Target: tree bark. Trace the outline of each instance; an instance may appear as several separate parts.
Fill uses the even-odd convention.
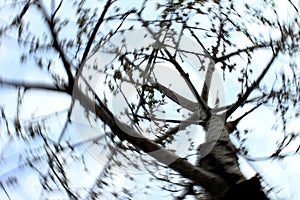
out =
[[[224,120],[226,118],[221,115],[212,115],[208,121],[205,127],[206,131],[206,143],[200,145],[199,150],[200,157],[199,162],[199,166],[207,171],[211,172],[218,175],[224,179],[230,189],[224,192],[222,197],[217,196],[213,194],[209,194],[212,199],[232,200],[233,199],[268,199],[265,195],[261,190],[260,180],[253,178],[247,181],[242,173],[239,166],[237,154],[236,149],[230,140],[229,135],[234,129],[231,123],[225,123]]]
[[[200,146],[200,156],[199,165],[209,171],[217,174],[224,178],[230,185],[241,182],[245,180],[245,178],[241,172],[239,166],[235,148],[231,142],[229,136],[229,131],[227,126],[221,116],[213,115],[208,121],[206,125],[206,143]]]
[[[115,135],[119,137],[122,140],[126,140],[137,148],[147,153],[161,163],[166,165],[170,168],[176,171],[182,175],[182,176],[191,180],[197,185],[201,186],[207,191],[211,194],[217,197],[222,197],[225,191],[229,189],[228,185],[224,179],[220,176],[196,166],[192,164],[185,159],[181,158],[172,152],[164,148],[158,144],[141,135],[128,125],[123,123],[113,116],[113,115],[103,102],[99,99],[93,91],[96,99],[94,100],[90,99],[88,95],[83,93],[78,87],[78,83],[76,83],[74,88],[76,92],[75,91],[72,97],[79,101],[83,108],[93,113],[98,117],[106,124],[108,125]],[[88,86],[89,87],[88,82],[85,82]]]

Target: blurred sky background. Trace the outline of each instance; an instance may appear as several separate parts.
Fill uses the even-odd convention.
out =
[[[8,185],[3,180],[12,175],[16,176],[20,180],[18,186],[5,187],[13,200],[30,199],[34,200],[39,199],[42,195],[40,192],[41,188],[38,174],[34,171],[25,167],[19,167],[20,154],[25,156],[30,153],[29,148],[40,148],[39,145],[42,141],[38,139],[29,143],[18,140],[9,137],[4,133],[6,129],[3,123],[0,126],[0,180],[3,185]],[[249,162],[241,158],[241,168],[247,177],[251,177],[257,172],[262,175],[265,183],[270,187],[275,187],[270,194],[272,199],[295,200],[300,200],[300,194],[299,188],[300,178],[300,155],[293,155],[280,160],[269,160],[253,162]],[[276,121],[273,111],[266,106],[263,106],[248,116],[240,122],[238,128],[244,129],[251,128],[253,133],[247,138],[246,144],[249,148],[249,154],[255,157],[261,157],[270,156],[276,148],[278,143],[283,137],[280,131],[280,127],[276,130],[273,128]],[[0,79],[11,80],[17,80],[29,82],[35,82],[52,83],[50,75],[46,72],[36,68],[31,60],[27,61],[26,66],[20,64],[19,57],[20,53],[16,35],[6,35],[1,38],[0,55]],[[31,91],[27,93],[22,107],[21,118],[30,120],[33,112],[35,116],[45,115],[57,110],[57,115],[53,116],[51,124],[56,123],[58,127],[52,126],[48,133],[55,139],[58,135],[60,128],[63,124],[58,124],[65,119],[66,115],[65,109],[67,109],[71,99],[66,95],[37,91]],[[0,108],[4,108],[7,117],[13,119],[16,112],[17,96],[16,90],[10,87],[0,86]],[[226,80],[223,84],[225,95],[225,103],[231,103],[236,98],[235,91],[239,91],[239,86],[232,83],[238,75],[234,71]],[[287,1],[281,0],[277,0],[281,7],[278,11],[284,20],[288,20],[291,14]],[[83,184],[91,184],[91,177],[96,176],[97,172],[89,172],[85,175],[81,174],[76,174],[76,169],[70,168],[72,174],[78,177]],[[0,10],[0,27],[9,20],[9,16],[14,15],[8,10]],[[289,131],[300,132],[300,120],[297,120],[288,126]],[[145,188],[136,188],[134,193],[136,199],[151,199],[139,191]],[[268,62],[268,53],[263,54],[261,51],[261,60],[257,60],[259,64]],[[298,139],[286,152],[291,152],[297,148],[300,142]],[[148,175],[142,174],[136,174],[137,180],[143,182]],[[86,162],[94,162],[100,170],[101,164],[96,161],[91,155]],[[7,199],[7,196],[0,184],[0,199]],[[37,24],[40,19],[32,12],[32,23]],[[53,54],[53,59],[57,64],[57,70],[61,65],[57,55]],[[69,127],[69,132],[78,131],[80,124]],[[263,80],[268,81],[274,79],[275,71],[269,73],[269,77]],[[129,184],[120,178],[117,184]],[[278,60],[286,64],[285,57],[279,57]],[[161,192],[164,199],[168,199],[166,192]],[[83,125],[82,129],[87,129],[92,132],[95,131]],[[232,141],[237,144],[237,139],[232,135]],[[157,187],[157,191],[153,192],[153,198],[160,189]],[[78,136],[75,136],[74,141],[79,140]],[[275,70],[282,70],[281,65]],[[241,109],[237,114],[244,113]],[[127,1],[121,1],[125,6]],[[40,27],[35,27],[38,32]],[[140,1],[134,1],[139,5]],[[2,1],[0,7],[4,6]]]

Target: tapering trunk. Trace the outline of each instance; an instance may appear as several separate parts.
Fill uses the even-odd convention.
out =
[[[206,143],[202,144],[199,148],[200,156],[199,162],[199,166],[208,171],[220,176],[225,180],[228,185],[230,189],[227,191],[220,191],[218,195],[214,195],[210,194],[212,199],[226,199],[230,200],[235,199],[268,199],[265,195],[261,190],[259,179],[255,182],[253,179],[247,180],[242,173],[239,166],[237,154],[236,149],[230,140],[229,135],[233,128],[231,123],[224,123],[224,117],[216,115],[212,115],[208,121],[206,125]]]

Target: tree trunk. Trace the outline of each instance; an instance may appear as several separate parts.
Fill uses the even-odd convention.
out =
[[[206,131],[206,143],[202,144],[199,148],[200,158],[198,163],[200,167],[208,171],[218,175],[224,179],[228,185],[230,189],[226,191],[220,191],[220,195],[209,194],[212,199],[232,200],[233,199],[267,199],[266,195],[261,191],[261,187],[259,179],[255,177],[251,179],[247,180],[242,173],[239,166],[237,154],[236,149],[230,140],[229,135],[234,129],[231,123],[224,123],[224,117],[220,115],[212,115],[208,121],[205,127]]]

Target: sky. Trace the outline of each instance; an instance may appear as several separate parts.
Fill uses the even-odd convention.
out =
[[[274,191],[271,194],[274,199],[287,199],[296,200],[300,199],[300,193],[297,186],[300,181],[300,173],[298,169],[300,162],[299,156],[292,156],[280,161],[273,160],[250,163],[240,158],[242,171],[250,178],[257,170],[264,178],[264,180],[268,187],[274,187]],[[9,174],[13,174],[19,177],[22,181],[17,189],[15,186],[6,188],[14,199],[37,199],[40,189],[39,179],[35,172],[26,168],[18,169],[17,164],[18,154],[29,144],[22,142],[17,142],[9,140],[3,133],[3,125],[0,137],[0,156],[5,158],[2,164],[0,162],[0,180],[4,180]],[[257,157],[269,155],[276,147],[277,142],[282,138],[282,133],[272,129],[275,118],[272,111],[266,107],[262,107],[248,116],[239,124],[239,128],[244,129],[250,127],[255,127],[251,135],[247,140],[247,144],[251,153]],[[20,80],[41,81],[49,83],[51,80],[47,73],[31,66],[30,61],[24,66],[20,66],[17,57],[19,53],[16,41],[13,36],[6,36],[2,41],[0,48],[0,54],[2,58],[0,62],[0,78],[11,79],[15,80],[17,76]],[[62,114],[58,114],[53,120],[60,123],[65,116],[64,110],[71,100],[64,95],[50,95],[38,92],[29,92],[26,96],[23,107],[24,115],[20,117],[29,120],[31,116],[27,113],[35,113],[36,116],[48,114],[54,110],[62,111]],[[15,91],[4,87],[0,87],[0,106],[5,106],[6,114],[10,117],[14,116],[16,102],[11,101],[18,98]],[[232,84],[229,77],[227,84],[224,84],[225,98],[226,102],[231,102],[230,96],[234,96],[229,91],[237,86]],[[82,180],[82,184],[86,183],[91,185],[89,177],[95,176],[96,172],[86,172],[86,180]],[[280,9],[281,15],[289,18],[288,9]],[[289,127],[290,129],[300,131],[297,121]],[[3,14],[0,18],[0,25],[4,23],[9,19]],[[142,193],[136,192],[137,198],[142,199],[148,199]],[[53,135],[54,139],[59,131],[55,127],[50,131]],[[0,199],[6,199],[5,192],[0,188]],[[143,183],[145,176],[143,175],[137,175],[137,180]],[[120,179],[117,185],[128,184],[124,180]],[[76,177],[75,169],[71,168],[70,173]],[[29,143],[34,147],[39,141]],[[86,160],[91,162],[96,158],[91,157]],[[78,131],[78,127],[71,127],[68,128]],[[268,54],[263,54],[261,62]],[[239,110],[238,113],[243,113],[243,110]],[[265,119],[257,118],[258,115]],[[235,79],[234,73],[231,78]],[[84,131],[89,128],[83,127]],[[16,168],[13,172],[9,170]],[[196,80],[199,77],[192,77]],[[61,65],[58,61],[56,65]],[[96,130],[88,129],[92,132]],[[236,141],[234,137],[231,140]],[[46,101],[47,107],[44,106]]]

